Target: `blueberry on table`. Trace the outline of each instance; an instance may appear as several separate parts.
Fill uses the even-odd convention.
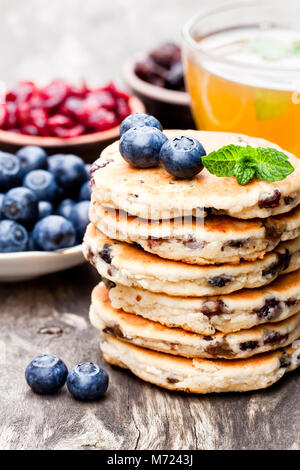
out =
[[[64,199],[58,206],[56,210],[56,214],[66,218],[67,219],[69,219],[71,215],[72,210],[76,203],[74,200],[70,199]]]
[[[52,202],[58,199],[60,191],[53,174],[48,171],[44,170],[34,170],[26,174],[23,181],[23,186],[26,187],[35,193],[39,201],[40,200],[48,201]]]
[[[22,179],[21,168],[20,160],[16,156],[12,154],[0,151],[0,191],[5,192],[11,188],[20,184]]]
[[[48,201],[39,201],[38,204],[39,219],[41,219],[52,214],[53,212],[53,208],[52,204]]]
[[[16,154],[21,164],[21,169],[23,178],[28,172],[37,169],[47,169],[47,155],[44,149],[40,147],[36,146],[25,146],[20,149]]]
[[[69,373],[67,379],[67,386],[69,391],[76,399],[86,401],[96,400],[103,396],[108,387],[109,378],[107,373],[96,364],[89,362],[85,362],[74,367]]]
[[[58,184],[67,192],[75,192],[79,190],[82,185],[86,180],[86,172],[85,165],[83,161],[80,157],[70,154],[58,154],[51,156],[48,160],[48,167],[49,171],[53,174]]]
[[[144,126],[146,127],[136,127],[128,130],[120,139],[120,153],[127,162],[134,167],[144,169],[158,166],[160,149],[167,140],[167,137],[159,130],[157,128]]]
[[[0,220],[0,252],[2,253],[17,252],[21,252],[26,251],[28,242],[28,234],[25,228],[21,225],[13,221],[9,220]]]
[[[79,193],[79,200],[81,201],[88,200],[89,202],[91,195],[91,191],[90,184],[89,180],[82,185],[82,186]]]
[[[189,136],[177,136],[168,140],[162,147],[160,151],[160,158],[161,162],[165,168],[170,174],[179,179],[188,179],[192,178],[204,168],[202,161],[202,157],[206,154],[205,150],[199,141]]]
[[[90,202],[88,201],[84,201],[77,203],[73,208],[70,216],[70,220],[75,228],[78,242],[81,243],[87,226],[89,222],[89,210]]]
[[[130,115],[123,120],[120,126],[120,136],[121,136],[130,129],[136,127],[140,127],[147,126],[156,128],[160,130],[162,130],[162,126],[160,122],[154,117],[148,114],[142,113],[136,113]]]
[[[25,373],[25,377],[28,384],[35,393],[42,394],[53,394],[58,392],[66,382],[68,370],[65,364],[61,359],[54,355],[40,355],[33,360],[27,367]]]
[[[75,230],[72,224],[67,220],[63,217],[56,215],[50,215],[40,220],[35,226],[33,230],[33,239],[35,246],[39,249],[43,251],[52,251],[60,249],[67,248],[74,246],[76,239],[76,235]]]
[[[36,221],[38,218],[38,201],[36,196],[34,192],[27,188],[23,187],[17,187],[8,191],[5,196],[2,207],[2,213],[5,218],[14,220],[21,223],[28,223]]]

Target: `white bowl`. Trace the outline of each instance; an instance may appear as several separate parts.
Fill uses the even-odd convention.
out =
[[[82,245],[79,245],[63,250],[52,252],[35,251],[29,252],[0,253],[0,282],[14,282],[28,280],[36,278],[40,276],[60,271],[82,264],[85,260],[82,251]]]

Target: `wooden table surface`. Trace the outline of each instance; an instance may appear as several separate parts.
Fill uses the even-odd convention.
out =
[[[0,449],[147,449],[300,449],[300,414],[299,399],[300,373],[296,371],[287,376],[268,390],[251,393],[198,396],[165,391],[137,379],[131,373],[106,365],[100,355],[98,333],[89,325],[88,314],[91,288],[100,280],[93,269],[86,264],[77,268],[24,283],[0,285],[1,324],[0,331],[0,363],[1,367],[0,390]],[[24,377],[25,368],[32,358],[41,353],[54,353],[63,358],[69,368],[78,363],[86,360],[99,362],[108,372],[110,377],[110,386],[105,398],[96,403],[83,403],[74,401],[65,388],[57,395],[52,397],[43,397],[33,394],[27,386]]]

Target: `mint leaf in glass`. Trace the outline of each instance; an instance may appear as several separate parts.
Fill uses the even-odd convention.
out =
[[[279,41],[268,39],[257,38],[250,42],[250,47],[252,50],[254,52],[265,60],[276,61],[280,60],[288,55],[289,51],[285,44]]]
[[[279,91],[264,89],[255,89],[253,92],[255,111],[256,109],[256,115],[258,120],[265,120],[274,119],[284,114],[287,110],[291,102],[291,97],[289,92]]]
[[[256,148],[249,146],[244,147],[236,145],[228,145],[210,153],[206,156],[202,157],[203,164],[209,172],[219,177],[226,177],[235,176],[239,184],[245,185],[255,177],[264,181],[273,182],[282,180],[294,171],[294,167],[290,163],[286,154],[274,148]]]
[[[291,50],[292,53],[295,54],[300,55],[300,41],[296,41],[298,42],[294,43],[293,48]]]

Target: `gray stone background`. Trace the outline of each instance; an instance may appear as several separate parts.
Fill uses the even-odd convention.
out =
[[[169,39],[180,41],[182,24],[204,6],[211,6],[217,3],[222,3],[223,0],[132,0],[0,0],[0,79],[9,85],[20,79],[31,79],[43,82],[53,78],[66,78],[74,82],[83,77],[91,84],[101,84],[110,79],[121,82],[120,70],[123,62],[138,51],[148,50],[161,41]]]

